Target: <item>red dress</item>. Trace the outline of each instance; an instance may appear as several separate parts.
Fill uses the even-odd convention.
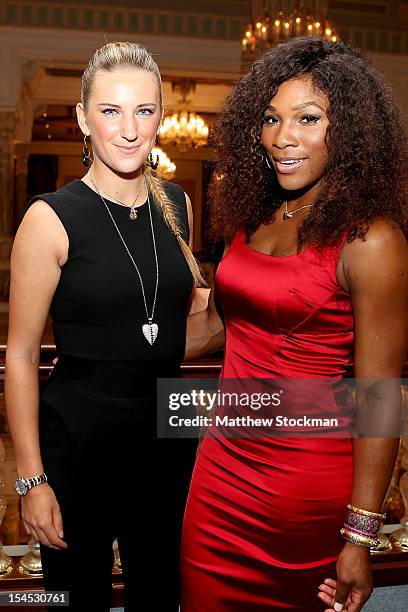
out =
[[[270,437],[266,439],[228,438],[210,435],[204,440],[196,462],[185,514],[182,544],[182,597],[181,612],[264,612],[274,610],[305,612],[320,612],[326,607],[317,596],[319,584],[327,577],[336,578],[335,561],[345,542],[339,534],[351,496],[353,471],[352,444],[350,437],[326,438]],[[243,234],[239,232],[219,266],[216,277],[216,286],[225,318],[227,339],[222,378],[342,378],[350,358],[353,344],[353,317],[349,297],[336,280],[336,266],[341,245],[327,250],[322,258],[313,247],[293,256],[269,256],[255,251],[246,244]]]

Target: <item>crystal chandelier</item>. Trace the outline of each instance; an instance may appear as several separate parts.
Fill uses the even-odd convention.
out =
[[[176,166],[169,158],[165,152],[159,147],[154,147],[152,151],[153,160],[154,159],[158,158],[158,166],[156,170],[157,174],[161,177],[167,180],[171,180],[175,176]]]
[[[305,35],[321,36],[335,42],[339,40],[339,36],[327,18],[327,0],[250,0],[251,12],[251,22],[246,26],[242,40],[242,68],[245,69],[266,50],[279,44],[293,37]]]
[[[165,117],[161,126],[159,134],[160,144],[176,146],[181,151],[185,151],[191,148],[197,149],[207,144],[209,130],[203,118],[188,110],[189,104],[187,98],[188,92],[195,90],[195,82],[190,79],[184,78],[177,82],[172,82],[172,89],[181,93],[182,97],[179,103],[179,111]]]

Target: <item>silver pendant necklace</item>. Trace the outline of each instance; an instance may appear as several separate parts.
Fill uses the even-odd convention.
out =
[[[293,214],[305,208],[313,206],[313,204],[309,205],[306,205],[292,211],[289,211],[287,207],[287,201],[285,201],[285,210],[283,214],[283,220],[289,219],[293,218]]]
[[[105,200],[91,176],[89,177],[96,191],[102,200],[115,228],[138,275],[141,287],[147,321],[148,322],[142,325],[142,331],[144,336],[151,346],[157,338],[158,332],[158,324],[153,322],[157,296],[159,276],[159,270],[157,252],[153,225],[149,192],[147,188],[146,180],[144,177],[144,183],[146,187],[149,214],[156,267],[156,281],[151,316],[149,316],[143,282],[139,269],[117,225]]]
[[[133,221],[137,219],[137,208],[139,208],[135,206],[144,186],[145,186],[145,182],[146,181],[142,180],[142,184],[140,189],[136,196],[135,200],[134,200],[133,204],[130,205],[130,208],[129,219]],[[125,207],[129,208],[129,205],[126,204],[119,200],[106,195],[105,193],[104,195],[105,197],[111,201]],[[93,181],[92,181],[95,187],[96,189],[96,187]],[[98,194],[101,195],[100,191]]]

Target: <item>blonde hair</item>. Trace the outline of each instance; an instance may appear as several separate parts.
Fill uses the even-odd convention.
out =
[[[85,112],[87,108],[96,72],[108,72],[118,70],[140,70],[153,74],[156,79],[158,87],[161,111],[163,106],[162,84],[159,69],[151,54],[143,47],[135,43],[125,42],[113,42],[105,45],[94,53],[82,75],[81,99]],[[194,279],[195,285],[206,285],[197,262],[184,239],[178,221],[173,204],[165,191],[163,180],[152,171],[146,162],[143,169],[149,189],[167,224],[176,237]]]

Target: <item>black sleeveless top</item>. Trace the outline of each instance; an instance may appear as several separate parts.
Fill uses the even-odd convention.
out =
[[[58,354],[97,360],[117,361],[134,360],[154,367],[154,362],[169,362],[179,365],[184,355],[186,330],[187,307],[193,284],[192,276],[176,238],[166,224],[159,209],[150,197],[159,268],[159,280],[154,320],[158,325],[158,335],[154,345],[149,345],[142,332],[142,327],[147,321],[139,278],[131,260],[99,195],[78,178],[53,193],[38,195],[31,199],[28,206],[40,199],[48,203],[59,217],[69,237],[68,259],[61,269],[61,277],[52,301],[50,311]],[[156,276],[156,271],[148,205],[147,201],[137,209],[137,220],[129,220],[129,208],[105,200],[138,267],[143,281],[148,311],[150,317],[153,302]],[[165,189],[173,204],[184,240],[189,241],[188,220],[184,191],[178,186],[165,181]]]

